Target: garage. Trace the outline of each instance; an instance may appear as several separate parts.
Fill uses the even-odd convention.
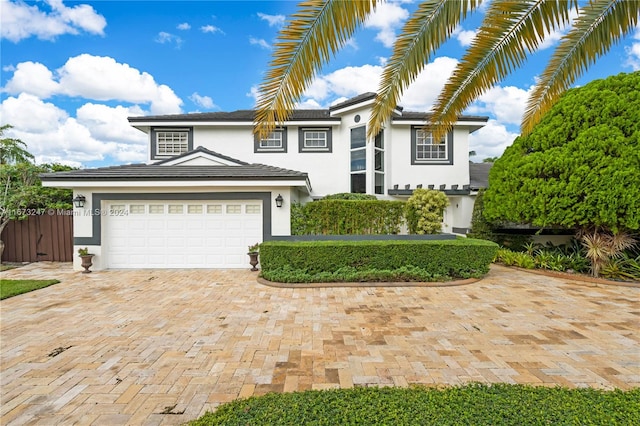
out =
[[[247,247],[261,241],[263,236],[262,200],[194,200],[190,201],[174,200],[141,202],[137,201],[121,201],[115,200],[109,202],[103,219],[104,251],[106,268],[246,268],[248,264]]]

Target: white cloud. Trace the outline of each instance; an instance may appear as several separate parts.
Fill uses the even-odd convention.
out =
[[[433,105],[437,98],[445,83],[449,78],[455,67],[458,61],[455,59],[447,57],[438,57],[426,66],[413,83],[405,90],[400,103],[406,110],[423,111],[428,111],[432,109]]]
[[[637,26],[633,38],[633,39],[639,41],[633,43],[629,46],[625,46],[625,52],[627,53],[627,57],[624,65],[630,67],[635,71],[640,70],[640,26]]]
[[[473,113],[489,113],[495,116],[500,123],[519,125],[521,122],[528,98],[533,88],[526,90],[511,86],[503,87],[497,86],[490,89],[480,96],[473,107],[468,110]]]
[[[16,71],[3,90],[9,94],[30,93],[46,98],[55,95],[65,95],[103,101],[112,100],[144,104],[149,103],[152,114],[180,113],[182,102],[168,86],[157,84],[151,75],[131,67],[127,64],[118,63],[112,58],[84,54],[71,58],[53,74],[43,64],[28,62],[18,64]]]
[[[513,140],[518,136],[518,133],[510,132],[504,125],[491,118],[484,127],[469,135],[469,149],[476,151],[477,156],[473,157],[473,161],[481,161],[483,158],[501,156],[505,149],[512,144]]]
[[[270,50],[272,46],[263,39],[258,39],[254,37],[250,36],[249,39],[250,44],[253,45],[257,45],[265,49]]]
[[[47,67],[40,63],[30,61],[21,63],[16,66],[12,77],[7,83],[3,91],[10,93],[16,94],[21,92],[35,95],[41,98],[47,98],[60,91],[60,84],[54,80],[53,73]]]
[[[268,22],[269,27],[279,27],[285,24],[285,16],[283,15],[271,15],[263,13],[258,12],[257,14],[260,19]]]
[[[44,40],[53,40],[58,36],[65,34],[78,34],[82,31],[103,36],[106,23],[105,18],[94,10],[92,6],[84,4],[68,7],[63,4],[62,0],[46,0],[51,10],[50,12],[43,11],[36,5],[31,6],[23,2],[4,1],[0,2],[0,37],[16,43],[23,39],[35,36]]]
[[[203,33],[211,33],[213,34],[218,33],[225,34],[221,29],[215,26],[211,25],[205,25],[207,26],[203,26],[200,28]]]
[[[189,23],[185,22],[185,23],[178,24],[176,28],[179,30],[187,30],[191,29],[191,25]]]
[[[379,31],[375,39],[381,42],[386,47],[392,47],[396,39],[395,30],[397,28],[409,17],[409,12],[397,3],[380,3],[373,14],[369,16],[364,25],[367,28],[371,28],[379,30]]]
[[[196,92],[194,92],[189,98],[191,101],[200,106],[209,109],[216,107],[211,97],[207,96],[202,96],[200,95]]]
[[[63,122],[68,118],[68,114],[63,110],[50,103],[46,103],[36,96],[26,93],[22,93],[17,97],[9,97],[2,102],[0,109],[3,122],[13,125],[15,129],[19,129],[27,133],[34,134],[44,134],[52,132],[56,130],[59,123]],[[28,144],[29,140],[22,140]]]
[[[76,117],[71,117],[64,111],[51,103],[45,102],[35,96],[23,93],[16,97],[9,97],[0,104],[0,114],[6,122],[14,125],[9,136],[18,138],[26,143],[29,151],[35,156],[38,163],[47,162],[54,162],[78,166],[91,161],[99,161],[109,157],[118,162],[137,162],[144,161],[146,157],[147,143],[146,135],[130,126],[126,117],[145,113],[138,107],[112,107],[90,103],[83,104],[76,112]]]
[[[459,42],[462,47],[466,47],[471,45],[477,34],[477,31],[473,30],[464,30],[459,26],[453,34]]]
[[[166,32],[162,31],[164,32],[159,32],[154,41],[161,44],[171,43],[175,43],[176,47],[176,48],[180,48],[183,43],[183,41],[180,37],[170,33]]]

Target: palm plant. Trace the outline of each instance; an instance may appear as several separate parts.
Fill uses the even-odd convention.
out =
[[[466,107],[484,92],[523,64],[528,54],[535,52],[550,34],[570,24],[571,29],[561,40],[529,99],[521,126],[522,133],[528,133],[566,89],[599,57],[607,52],[610,47],[637,25],[640,12],[640,0],[591,0],[581,8],[577,0],[494,0],[489,3],[483,22],[474,40],[443,89],[426,122],[437,139],[449,130]],[[320,69],[340,49],[346,44],[352,35],[376,9],[379,0],[308,0],[300,3],[299,10],[280,33],[269,71],[261,85],[257,108],[255,132],[263,136],[272,131],[278,123],[286,121],[295,105]],[[403,92],[416,78],[440,46],[449,39],[462,20],[478,8],[482,0],[423,0],[405,24],[394,45],[393,52],[384,69],[368,127],[368,139],[378,134],[400,99]]]
[[[583,232],[580,238],[586,250],[586,256],[591,262],[592,276],[598,277],[602,268],[613,258],[619,257],[623,255],[624,251],[636,245],[636,240],[629,234],[625,232],[620,232],[612,234],[595,229],[589,232]]]

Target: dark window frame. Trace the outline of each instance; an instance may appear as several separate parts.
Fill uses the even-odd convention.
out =
[[[153,160],[161,160],[179,156],[185,153],[175,154],[157,154],[157,132],[167,132],[171,131],[180,132],[188,132],[187,141],[187,152],[192,151],[194,143],[193,140],[193,127],[179,127],[169,126],[167,127],[152,127],[150,131],[150,145],[151,153],[150,158]]]
[[[332,153],[332,127],[299,127],[298,132],[298,142],[299,153]],[[327,136],[327,147],[304,147],[304,135],[305,131],[325,131]]]
[[[274,130],[274,132],[278,132],[282,134],[282,147],[273,148],[263,147],[260,146],[260,141],[258,135],[254,135],[254,153],[287,153],[288,147],[288,140],[287,133],[288,135],[287,127],[279,127]]]
[[[445,143],[447,146],[447,158],[443,159],[417,159],[417,131],[423,129],[423,126],[411,126],[411,165],[453,165],[454,152],[453,151],[453,141],[454,143],[453,131],[447,132]]]

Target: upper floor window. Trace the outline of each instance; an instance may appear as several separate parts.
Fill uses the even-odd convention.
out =
[[[266,138],[260,139],[256,136],[254,142],[254,152],[287,152],[287,135],[286,128],[279,128],[270,133]]]
[[[299,128],[299,152],[332,152],[332,137],[331,128]]]
[[[449,165],[453,164],[453,136],[451,132],[439,140],[435,140],[431,132],[425,131],[420,127],[414,126],[411,133],[411,147],[412,151],[411,164],[444,164]]]
[[[193,149],[192,128],[155,128],[151,130],[152,155],[152,159],[163,158],[180,155],[185,153]]]

